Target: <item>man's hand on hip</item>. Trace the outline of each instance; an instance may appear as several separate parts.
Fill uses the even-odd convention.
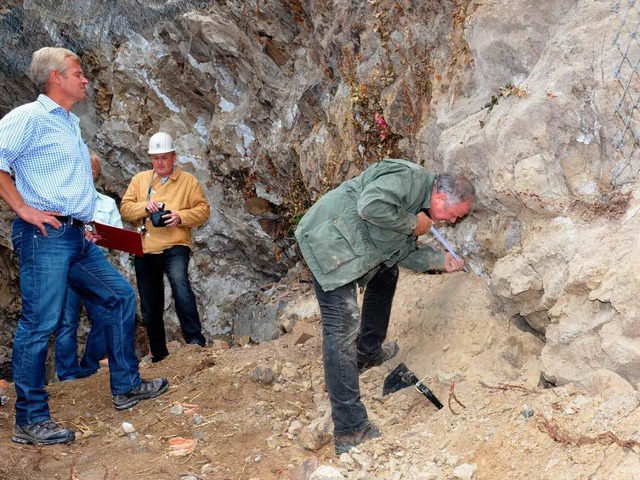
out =
[[[39,228],[44,237],[48,236],[47,234],[45,225],[49,225],[57,229],[63,224],[55,217],[61,214],[58,212],[37,210],[25,204],[21,209],[17,210],[16,212],[21,219]]]

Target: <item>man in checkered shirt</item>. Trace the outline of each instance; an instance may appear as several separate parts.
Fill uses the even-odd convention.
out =
[[[140,378],[133,342],[135,325],[135,294],[132,287],[104,256],[85,230],[85,224],[94,218],[95,194],[88,148],[81,137],[78,117],[69,111],[78,102],[85,99],[88,80],[84,76],[78,56],[66,49],[46,47],[33,53],[30,72],[41,93],[36,101],[16,108],[0,120],[0,196],[17,214],[12,227],[12,243],[19,260],[22,310],[14,339],[12,369],[17,395],[15,404],[16,416],[12,440],[17,443],[46,445],[72,442],[76,433],[51,420],[45,388],[45,362],[49,338],[60,322],[68,286],[79,292],[91,309],[101,314],[94,316],[94,321],[104,323],[107,340],[112,400],[116,409],[130,408],[141,400],[155,397],[167,391],[168,381],[164,377],[149,382]],[[10,175],[14,172],[15,186]]]

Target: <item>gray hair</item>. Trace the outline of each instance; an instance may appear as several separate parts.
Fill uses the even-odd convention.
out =
[[[90,158],[90,159],[92,163],[96,163],[100,168],[101,164],[101,160],[97,153],[93,150],[91,149],[89,150]]]
[[[447,196],[447,205],[453,205],[467,201],[472,202],[475,198],[475,191],[474,187],[468,178],[462,175],[449,173],[436,174],[433,187],[436,192],[443,193]]]
[[[71,58],[80,61],[79,57],[73,52],[64,48],[50,47],[44,47],[33,53],[30,68],[31,77],[41,93],[46,93],[48,89],[49,76],[52,70],[56,70],[62,73],[67,67],[66,58]]]
[[[96,182],[99,177],[101,173],[101,162],[100,158],[94,150],[89,150],[90,155],[91,167],[92,173],[94,178],[94,182]]]

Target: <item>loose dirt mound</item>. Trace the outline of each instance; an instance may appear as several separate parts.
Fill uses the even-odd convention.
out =
[[[286,448],[272,449],[267,446],[267,438],[277,433],[291,421],[315,410],[310,392],[299,382],[275,378],[275,369],[289,362],[297,367],[289,369],[299,378],[310,368],[300,347],[290,348],[285,339],[267,345],[223,350],[202,349],[190,346],[176,351],[161,363],[141,369],[144,378],[167,376],[172,384],[167,394],[156,399],[142,402],[128,411],[118,412],[113,408],[110,398],[108,372],[104,368],[93,376],[85,379],[55,384],[48,387],[53,418],[68,427],[76,429],[83,436],[70,446],[37,447],[16,445],[10,441],[12,422],[13,391],[10,404],[3,407],[0,448],[4,453],[0,459],[0,477],[17,479],[132,479],[136,478],[173,479],[189,474],[201,475],[205,464],[206,478],[231,479],[258,477],[278,479],[286,465],[298,463],[312,455],[293,442]],[[170,441],[178,437],[195,440],[196,444],[192,454],[174,455]],[[253,371],[260,366],[273,369],[275,379],[261,378]],[[127,434],[123,429],[123,422],[131,423],[136,432]]]
[[[599,372],[582,385],[543,389],[530,385],[530,375],[523,372],[523,380],[497,379],[498,372],[511,371],[515,353],[507,356],[500,341],[526,334],[505,326],[489,337],[480,337],[490,329],[481,311],[469,309],[470,294],[459,300],[468,310],[464,316],[456,305],[448,306],[451,319],[441,316],[432,338],[422,341],[408,336],[407,325],[417,321],[408,311],[433,312],[434,308],[417,308],[415,302],[425,298],[413,295],[419,277],[405,277],[394,313],[393,335],[403,349],[397,358],[361,375],[362,396],[372,419],[384,434],[337,458],[333,453],[327,396],[324,390],[320,327],[316,316],[300,320],[295,330],[275,341],[227,349],[183,347],[157,365],[141,364],[144,378],[167,376],[172,383],[168,393],[121,413],[111,405],[106,368],[86,379],[48,386],[53,418],[80,433],[77,441],[67,446],[35,447],[11,443],[14,392],[9,389],[10,403],[0,408],[0,478],[20,480],[210,479],[221,480],[313,480],[345,478],[363,480],[640,479],[639,435],[636,431],[640,418],[635,390],[611,372]],[[382,398],[381,392],[384,379],[400,360],[421,373],[433,373],[424,380],[445,406],[438,411],[424,396],[411,387]],[[484,328],[476,329],[475,338],[483,338],[482,347],[475,345],[473,354],[453,355],[450,350],[463,347],[462,336],[441,336],[445,320],[453,331],[455,321],[468,326],[471,317],[483,321]],[[428,291],[446,288],[448,279],[435,279]],[[434,358],[428,369],[417,358]],[[306,297],[302,310],[314,302],[312,297]],[[493,351],[493,369],[487,368]],[[320,477],[318,467],[329,472]],[[318,447],[314,452],[302,445]],[[422,354],[415,344],[424,345]]]

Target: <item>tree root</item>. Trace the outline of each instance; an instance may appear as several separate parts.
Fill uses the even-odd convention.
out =
[[[530,389],[519,385],[505,384],[499,384],[494,386],[486,384],[482,381],[478,382],[485,388],[494,389],[505,390],[503,391],[510,390],[517,390],[529,393],[539,393],[539,391]]]
[[[590,444],[598,444],[607,445],[616,444],[621,447],[630,449],[636,446],[640,446],[640,441],[628,439],[629,440],[623,440],[610,431],[602,433],[594,437],[584,436],[573,436],[566,432],[562,431],[558,425],[552,423],[542,415],[537,415],[539,429],[545,432],[556,442],[565,445],[574,445],[578,446]]]
[[[458,412],[454,411],[451,405],[451,401],[452,399],[464,409],[466,409],[466,406],[459,401],[454,392],[455,382],[454,380],[451,380],[448,399],[448,406],[450,410],[454,415],[457,415],[461,412]]]

